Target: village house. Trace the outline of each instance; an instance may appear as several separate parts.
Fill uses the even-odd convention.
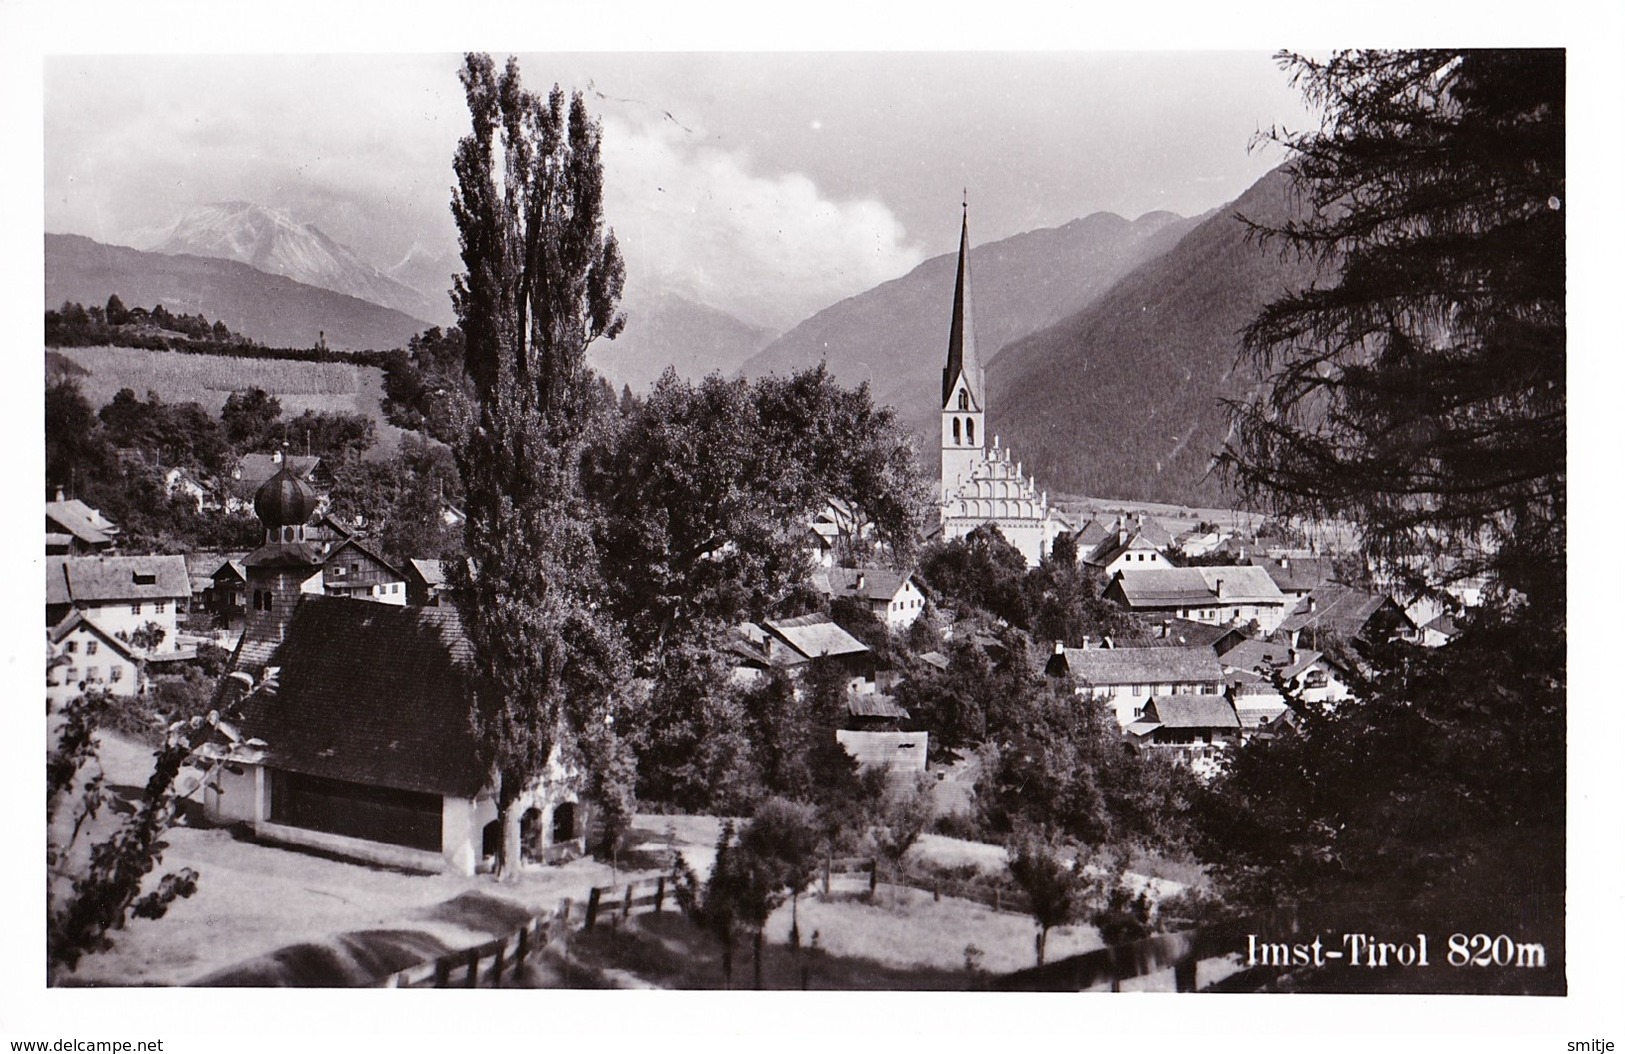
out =
[[[79,499],[64,499],[62,490],[58,487],[55,500],[46,502],[45,530],[47,555],[81,556],[112,552],[116,547],[119,530],[118,526]]]
[[[303,534],[317,499],[309,487],[289,472],[280,472],[262,485],[254,506],[266,530],[266,543],[242,560],[254,604],[220,699],[222,739],[211,746],[216,756],[231,762],[204,802],[215,821],[246,824],[262,840],[307,847],[392,866],[472,875],[502,841],[491,769],[480,763],[470,718],[473,701],[472,649],[455,608],[358,604],[306,592],[303,585],[319,575],[323,555]],[[525,849],[532,858],[547,859],[584,849],[585,816],[578,797],[578,775],[562,766],[555,752],[546,773],[520,795],[513,834],[527,833]]]
[[[408,560],[403,569],[406,579],[407,603],[420,606],[440,605],[449,588],[442,560],[413,558]]]
[[[1350,698],[1349,672],[1342,663],[1322,652],[1294,647],[1284,643],[1247,639],[1224,652],[1218,657],[1227,674],[1249,674],[1258,679],[1247,683],[1261,683],[1273,691],[1271,676],[1273,671],[1307,701],[1317,703],[1334,703]]]
[[[321,575],[321,591],[328,595],[404,606],[407,602],[407,578],[366,543],[352,536],[341,540],[324,554]]]
[[[923,611],[925,598],[912,576],[883,568],[855,568],[829,567],[815,570],[811,578],[814,588],[830,602],[842,597],[851,598],[863,603],[875,618],[893,630],[904,629],[911,625]]]
[[[1264,569],[1251,566],[1221,566],[1211,567],[1125,569],[1117,573],[1105,588],[1105,598],[1138,615],[1176,617],[1216,625],[1257,621],[1261,633],[1273,632],[1284,616],[1287,601]]]
[[[46,557],[46,625],[57,625],[73,611],[81,612],[106,632],[128,642],[131,636],[155,626],[163,639],[146,654],[155,657],[179,651],[177,614],[185,609],[193,592],[184,559],[177,555],[131,556]]]
[[[248,511],[252,509],[255,497],[265,482],[285,468],[296,478],[307,484],[318,497],[318,503],[334,484],[332,474],[320,456],[284,454],[280,450],[272,453],[245,453],[234,468],[229,482],[227,507],[232,511]]]
[[[1248,558],[1252,565],[1263,567],[1289,602],[1300,600],[1315,589],[1332,579],[1334,572],[1333,561],[1327,557],[1303,556],[1261,556],[1256,554]]]
[[[1203,695],[1158,696],[1146,703],[1142,715],[1125,729],[1125,737],[1138,747],[1166,753],[1188,766],[1199,776],[1206,778],[1216,773],[1220,754],[1240,740],[1241,727],[1239,718],[1229,699],[1223,696]]]
[[[1173,566],[1160,549],[1139,530],[1120,525],[1117,531],[1080,558],[1081,563],[1099,572],[1107,579],[1126,568],[1169,568]]]
[[[1066,648],[1058,642],[1043,671],[1055,686],[1070,682],[1076,694],[1109,705],[1120,727],[1125,728],[1141,717],[1146,703],[1160,695],[1223,695],[1225,685],[1223,669],[1210,646],[1144,648]]]
[[[746,623],[738,627],[730,651],[736,667],[746,679],[765,671],[781,668],[796,674],[815,658],[830,657],[845,671],[849,691],[867,694],[876,691],[877,664],[873,651],[826,616],[817,613],[797,617],[764,621],[760,624]]]
[[[78,611],[73,611],[47,632],[48,652],[46,691],[48,708],[54,711],[64,703],[88,690],[103,690],[115,695],[136,696],[141,690],[141,662],[136,651]]]
[[[1279,633],[1294,647],[1323,647],[1333,640],[1352,641],[1358,639],[1373,643],[1383,643],[1396,639],[1417,642],[1421,632],[1403,608],[1389,595],[1372,593],[1339,583],[1327,582],[1314,589],[1298,603],[1279,625]]]

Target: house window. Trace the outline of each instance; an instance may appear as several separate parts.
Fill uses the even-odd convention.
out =
[[[87,667],[86,674],[86,681],[94,683],[99,683],[101,679],[100,667],[96,666]]]
[[[958,404],[960,410],[968,410],[968,393],[962,388],[959,393]]]
[[[131,604],[131,614],[139,615],[143,613],[143,606],[139,601]]]
[[[155,603],[154,610],[156,614],[164,614],[167,610],[167,601],[159,601]]]
[[[335,565],[333,569],[333,573],[335,577],[344,577],[346,574],[346,568],[341,565]]]
[[[73,666],[69,666],[66,671],[66,680],[70,683],[78,679],[78,669]]]
[[[78,642],[73,640],[67,641],[66,650],[70,654],[78,652]]]
[[[124,669],[123,665],[115,665],[110,668],[109,675],[110,682],[118,682],[123,679]]]
[[[953,418],[952,429],[953,440],[956,445],[961,444],[961,426],[959,418]]]
[[[975,445],[976,440],[975,435],[975,427],[974,420],[967,418],[965,423],[966,429],[966,440],[967,444]]]
[[[86,643],[85,653],[88,655],[93,655],[98,652],[99,642],[91,640]]]

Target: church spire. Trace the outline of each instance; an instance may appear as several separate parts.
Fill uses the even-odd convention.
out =
[[[983,408],[983,375],[975,344],[975,335],[969,283],[968,252],[968,201],[962,200],[963,217],[951,322],[947,363],[943,372],[942,405],[947,408],[955,392],[955,386],[962,373],[974,405],[979,409]]]

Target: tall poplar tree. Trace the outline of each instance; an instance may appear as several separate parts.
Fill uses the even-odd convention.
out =
[[[455,448],[467,495],[465,542],[470,561],[453,565],[452,582],[480,674],[474,721],[499,782],[499,812],[504,834],[498,868],[508,874],[519,859],[518,802],[555,754],[583,772],[589,795],[602,797],[619,789],[593,785],[625,767],[609,763],[624,754],[613,736],[611,707],[625,668],[624,646],[614,626],[599,615],[602,579],[578,476],[581,451],[599,407],[596,381],[585,363],[586,346],[597,337],[614,338],[625,322],[617,311],[625,270],[613,233],[604,227],[600,131],[577,92],[568,98],[557,85],[545,99],[523,88],[515,58],[499,73],[488,55],[468,54],[460,71],[473,126],[457,147],[452,203],[466,271],[454,279],[453,300],[465,341],[467,370],[477,398]]]

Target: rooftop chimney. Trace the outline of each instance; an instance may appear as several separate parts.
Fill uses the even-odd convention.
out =
[[[1109,636],[1103,636],[1101,642],[1102,648],[1110,650],[1114,647],[1112,640]]]
[[[1317,605],[1316,599],[1311,595],[1306,598],[1307,602],[1307,611],[1311,613],[1315,612]]]
[[[865,588],[866,578],[865,574],[861,572],[857,574],[854,588],[859,591],[861,591]]]
[[[1054,641],[1054,654],[1059,655],[1064,654],[1064,642],[1058,639]]]
[[[55,500],[58,502],[62,502],[65,500],[63,488],[58,484],[55,491]]]
[[[1223,596],[1224,579],[1220,577],[1215,580],[1215,595],[1221,599]]]

